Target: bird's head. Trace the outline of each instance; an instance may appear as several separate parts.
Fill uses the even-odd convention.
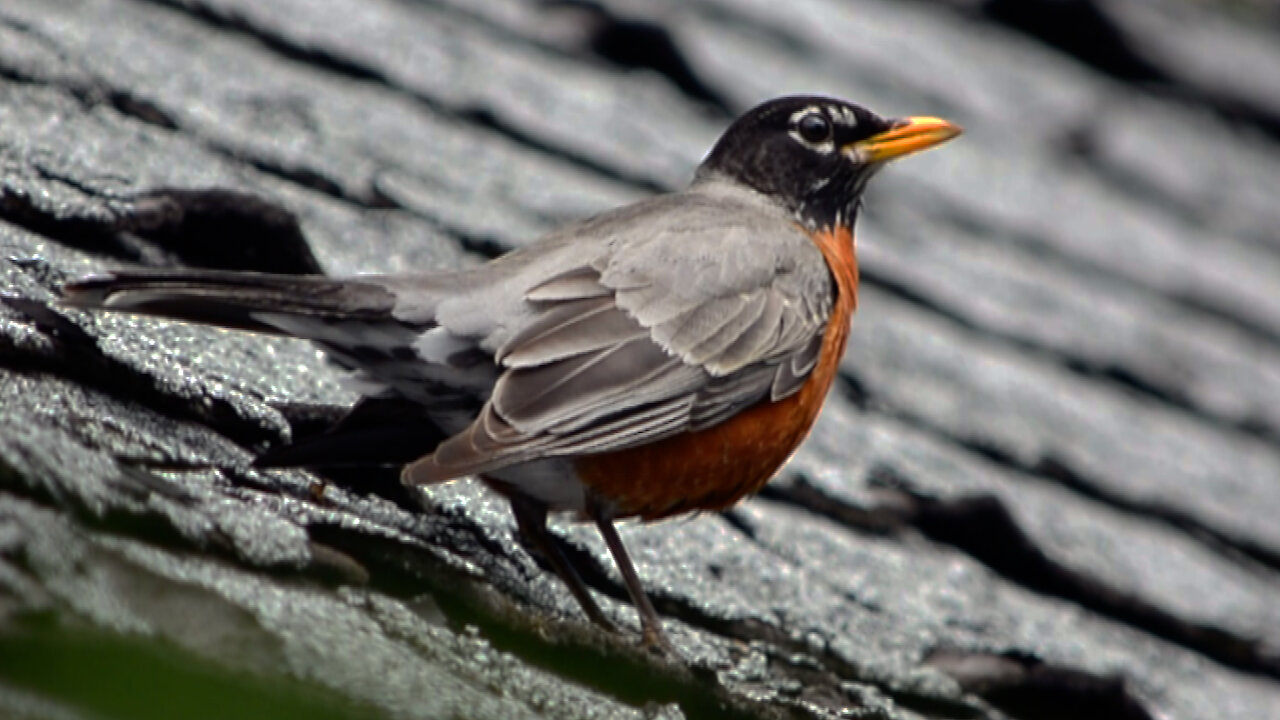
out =
[[[891,160],[938,145],[962,132],[958,126],[932,116],[885,119],[860,106],[837,99],[814,96],[793,96],[767,101],[744,114],[725,131],[697,172],[696,182],[716,178],[742,183],[778,201],[809,229],[852,227],[866,181]]]

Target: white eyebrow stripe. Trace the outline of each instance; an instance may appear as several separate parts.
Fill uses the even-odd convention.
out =
[[[796,111],[789,116],[789,123],[793,125],[797,124],[801,117],[814,112],[823,113],[823,108],[818,105],[810,105]]]

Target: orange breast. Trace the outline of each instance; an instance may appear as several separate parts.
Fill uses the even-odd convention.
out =
[[[853,236],[849,229],[824,232],[815,238],[836,281],[836,296],[816,367],[798,392],[780,401],[760,403],[716,426],[626,450],[581,458],[574,463],[580,480],[600,496],[616,503],[618,516],[639,516],[649,520],[695,510],[712,510],[726,507],[761,488],[795,452],[815,421],[834,378],[846,346],[851,316],[855,308],[858,278]]]

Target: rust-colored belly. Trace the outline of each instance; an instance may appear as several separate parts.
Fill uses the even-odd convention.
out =
[[[837,295],[825,332],[818,363],[800,390],[781,401],[760,403],[715,426],[626,450],[580,458],[574,463],[579,479],[595,493],[615,503],[618,517],[637,515],[649,520],[695,510],[715,510],[734,504],[744,496],[756,492],[776,474],[804,440],[817,417],[834,378],[847,342],[850,318],[856,305],[857,273],[852,234],[845,230],[821,234],[816,240],[835,278]]]

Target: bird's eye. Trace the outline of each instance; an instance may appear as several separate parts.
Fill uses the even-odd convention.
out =
[[[821,143],[831,139],[833,130],[832,123],[825,115],[815,112],[811,112],[800,118],[797,128],[800,135],[806,142],[813,144]]]

